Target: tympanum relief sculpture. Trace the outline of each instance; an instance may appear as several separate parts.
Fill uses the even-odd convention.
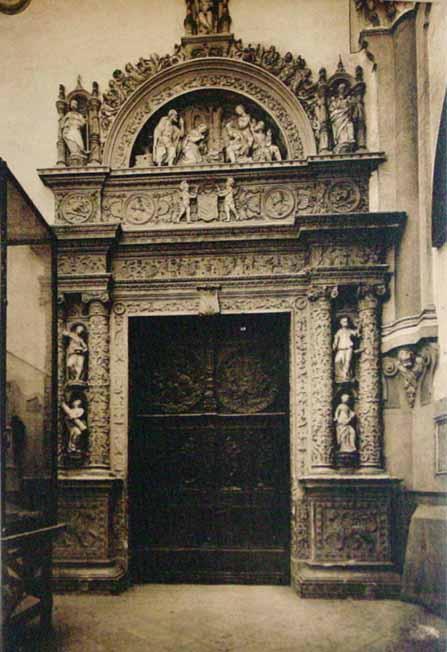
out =
[[[152,162],[158,166],[189,165],[218,162],[241,163],[282,161],[281,149],[274,141],[272,127],[266,127],[265,119],[260,120],[249,112],[243,104],[237,104],[232,110],[224,106],[216,107],[200,104],[186,108],[184,117],[175,109],[171,109],[157,123],[153,131],[153,137],[149,134],[148,139],[153,142],[152,149]],[[146,154],[136,154],[135,163],[137,167],[146,165],[151,158],[145,145]],[[219,101],[226,101],[222,95]]]

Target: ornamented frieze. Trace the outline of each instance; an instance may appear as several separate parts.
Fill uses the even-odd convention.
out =
[[[307,255],[303,250],[294,253],[280,254],[276,253],[219,255],[213,256],[209,255],[201,256],[196,255],[182,256],[153,256],[145,258],[136,258],[116,259],[113,264],[113,272],[117,281],[124,280],[164,280],[184,278],[209,278],[222,277],[226,278],[288,275],[300,273],[304,269]]]
[[[311,258],[311,267],[339,267],[358,266],[379,265],[385,263],[385,249],[383,245],[372,243],[360,243],[348,243],[344,245],[338,244],[332,244],[316,245],[312,247]]]
[[[368,208],[368,182],[365,178],[333,180],[329,179],[305,180],[299,182],[270,184],[250,183],[239,183],[230,177],[225,181],[184,181],[176,187],[171,183],[145,190],[105,193],[102,208],[102,221],[108,223],[119,221],[127,225],[149,228],[158,226],[189,225],[204,226],[208,223],[236,223],[255,221],[274,223],[293,219],[301,214],[366,212]],[[348,251],[353,262],[344,264],[375,264],[384,254],[377,246],[371,247],[353,245],[349,248],[329,247],[314,248],[313,258],[321,258],[316,264],[338,266],[340,257],[346,258]],[[233,182],[231,190],[227,189],[229,180]]]
[[[106,257],[98,254],[62,254],[58,256],[58,274],[64,276],[101,273],[106,273]]]

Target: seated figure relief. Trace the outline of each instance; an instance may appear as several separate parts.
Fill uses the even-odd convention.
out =
[[[227,110],[225,117],[223,108],[203,110],[203,118],[191,120],[186,111],[184,117],[175,109],[170,109],[167,114],[159,119],[153,131],[152,161],[156,166],[190,165],[206,163],[223,162],[235,164],[280,161],[284,158],[267,121],[258,119],[259,113],[255,116],[242,104],[236,104],[231,113]]]

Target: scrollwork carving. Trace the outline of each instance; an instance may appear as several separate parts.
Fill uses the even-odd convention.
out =
[[[291,254],[244,254],[224,256],[194,256],[156,257],[132,259],[117,259],[114,264],[114,272],[118,280],[130,279],[136,280],[188,278],[255,276],[297,274],[304,268],[306,256],[304,250]]]

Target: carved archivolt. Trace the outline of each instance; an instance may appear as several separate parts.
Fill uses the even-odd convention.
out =
[[[175,98],[195,91],[210,89],[221,90],[239,94],[254,102],[270,115],[278,127],[287,149],[287,159],[299,159],[316,152],[315,141],[311,125],[304,110],[288,88],[264,70],[258,69],[243,62],[214,57],[208,60],[205,73],[202,61],[192,60],[161,71],[148,81],[143,82],[129,97],[126,102],[126,111],[118,111],[105,143],[103,159],[103,163],[114,168],[129,167],[132,149],[138,134],[151,116],[161,107]]]

